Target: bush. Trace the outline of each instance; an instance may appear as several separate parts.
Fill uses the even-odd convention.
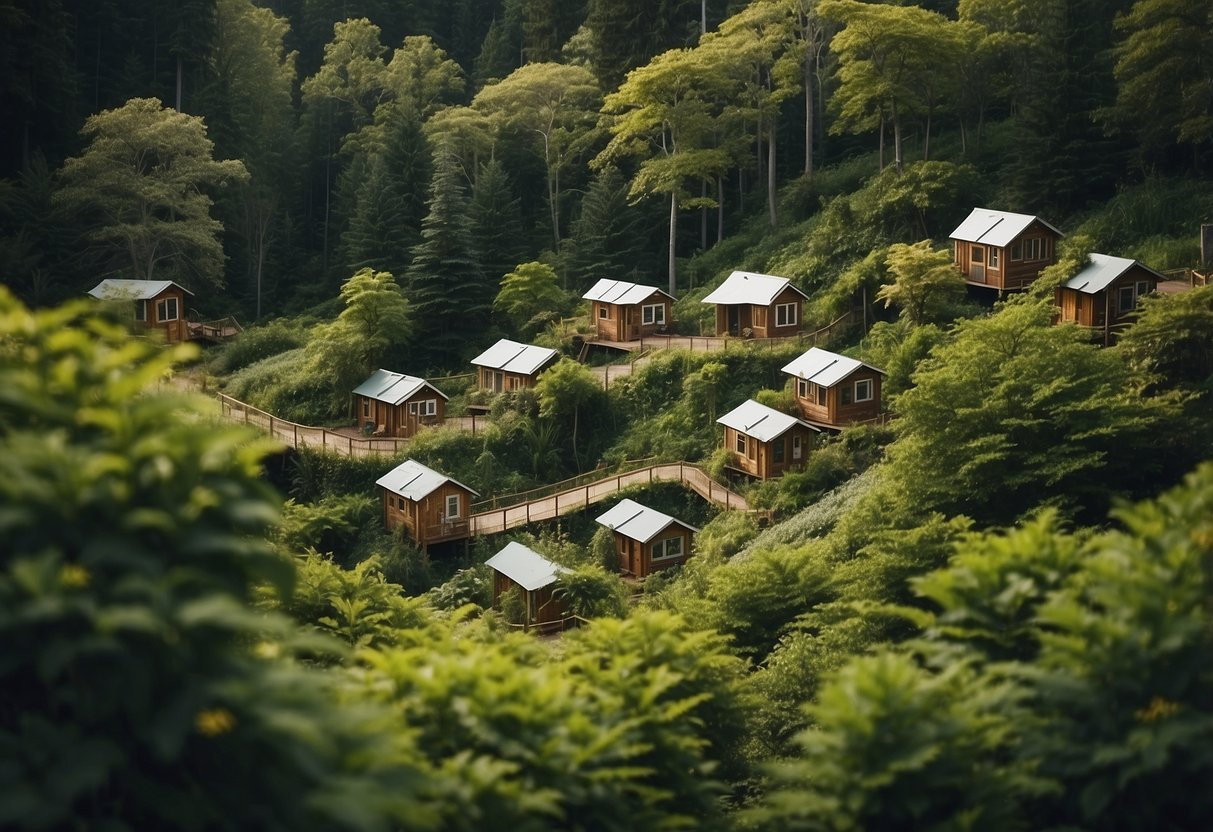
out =
[[[213,360],[214,371],[223,374],[231,374],[261,360],[304,346],[308,337],[297,322],[280,319],[265,324],[247,329],[221,347]]]

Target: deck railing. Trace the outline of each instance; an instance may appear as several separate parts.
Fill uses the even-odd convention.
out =
[[[286,420],[254,407],[220,392],[217,396],[219,401],[222,415],[230,420],[258,426],[293,448],[309,447],[327,449],[353,456],[362,456],[397,453],[410,442],[407,438],[385,437],[357,437],[332,431],[322,427],[303,425]]]

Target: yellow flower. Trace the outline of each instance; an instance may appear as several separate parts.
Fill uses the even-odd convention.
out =
[[[230,731],[234,728],[236,720],[233,714],[225,708],[213,708],[200,711],[195,718],[195,726],[199,733],[208,737],[213,737]]]
[[[84,588],[89,584],[91,577],[89,571],[85,568],[77,564],[65,564],[59,569],[58,579],[61,585],[70,588]]]

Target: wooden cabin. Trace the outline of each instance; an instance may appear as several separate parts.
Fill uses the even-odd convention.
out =
[[[567,568],[552,562],[520,543],[511,542],[486,562],[493,573],[493,605],[499,608],[501,597],[512,591],[521,593],[524,604],[522,624],[525,630],[533,626],[540,628],[559,622],[568,615],[563,599],[553,597],[553,592],[562,574],[569,572]]]
[[[502,339],[470,361],[477,369],[479,389],[496,393],[534,387],[539,373],[555,361],[559,355],[555,349],[523,344],[506,339]]]
[[[158,280],[116,279],[110,278],[102,281],[87,293],[92,297],[106,301],[133,302],[133,318],[137,325],[150,330],[157,329],[163,332],[168,344],[189,340],[191,336],[186,319],[185,296],[194,294],[171,280]]]
[[[794,286],[788,278],[734,270],[723,283],[703,299],[702,303],[716,305],[716,334],[762,338],[792,337],[799,332],[802,319],[802,305],[807,296]]]
[[[1057,228],[1036,216],[980,208],[976,208],[950,235],[953,245],[955,265],[968,284],[1006,291],[1022,290],[1038,277],[1042,270],[1056,262],[1058,241],[1064,236]]]
[[[1105,345],[1110,344],[1135,314],[1141,297],[1156,290],[1159,282],[1165,279],[1161,274],[1135,260],[1095,253],[1091,253],[1087,266],[1057,289],[1056,296],[1060,322],[1072,322],[1091,329],[1100,336]]]
[[[880,416],[883,371],[852,358],[814,347],[783,367],[782,371],[796,378],[796,399],[803,418],[813,424],[837,430],[846,425],[874,420]]]
[[[423,379],[379,369],[353,391],[355,412],[358,423],[366,431],[378,436],[411,437],[423,426],[440,425],[444,420],[447,396]]]
[[[821,429],[793,416],[773,409],[753,400],[748,400],[717,420],[724,428],[724,446],[733,453],[733,468],[755,478],[764,479],[777,477],[788,471],[799,469],[803,467]]]
[[[672,324],[672,304],[675,298],[657,287],[601,278],[582,298],[590,301],[590,316],[595,325],[597,337],[606,340],[622,342],[636,340],[643,336],[666,332]]]
[[[376,481],[383,495],[385,525],[390,530],[402,525],[414,541],[424,549],[430,544],[462,539],[470,536],[471,499],[479,494],[464,485],[413,460],[407,460]]]
[[[700,530],[670,516],[629,499],[624,499],[613,508],[597,518],[597,522],[613,531],[619,570],[642,580],[652,573],[683,563],[690,556],[693,536]]]

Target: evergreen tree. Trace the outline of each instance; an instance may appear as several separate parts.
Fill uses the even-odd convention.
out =
[[[510,74],[518,65],[518,47],[512,40],[509,26],[495,19],[491,24],[473,65],[473,76],[474,86],[478,90],[491,82],[499,80]]]
[[[634,280],[637,270],[645,271],[646,251],[648,240],[644,230],[645,213],[641,208],[628,206],[628,183],[615,166],[609,166],[596,175],[583,199],[579,216],[573,225],[570,241],[569,277],[572,287],[579,290],[587,288],[597,279]]]
[[[429,192],[428,213],[422,224],[421,241],[412,254],[413,261],[408,272],[407,293],[416,313],[419,351],[431,364],[449,364],[466,341],[465,334],[486,326],[496,285],[484,279],[472,231],[465,180],[456,155],[449,145],[443,144],[434,153],[434,171]]]
[[[509,179],[500,161],[494,158],[480,168],[472,193],[471,212],[473,235],[479,248],[480,261],[487,281],[499,283],[503,277],[526,259],[527,249],[521,223],[519,201],[514,195]]]
[[[359,188],[348,230],[342,235],[347,264],[352,270],[368,267],[403,277],[411,261],[411,251],[420,241],[421,224],[426,210],[423,184],[429,181],[431,164],[428,145],[419,120],[411,108],[391,107],[385,126],[385,146],[370,159],[368,174]]]
[[[654,56],[666,50],[691,44],[699,33],[701,4],[698,0],[589,0],[586,21],[591,36],[594,71],[603,89],[609,91],[619,86],[629,71],[648,62]]]

